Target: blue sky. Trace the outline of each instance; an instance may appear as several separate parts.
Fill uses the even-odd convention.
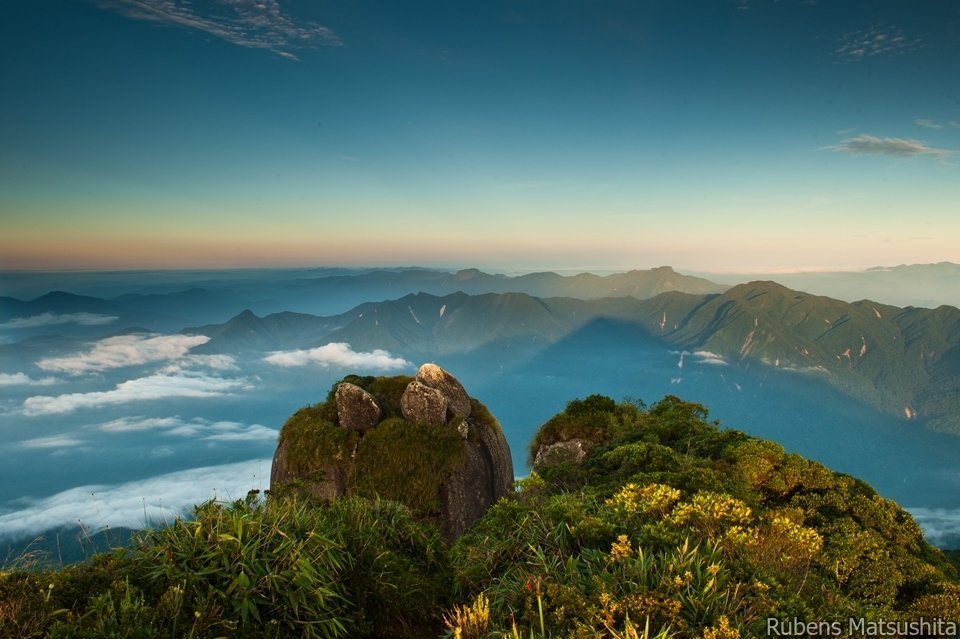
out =
[[[674,267],[699,270],[835,269],[960,259],[960,6],[956,2],[741,0],[637,2],[336,2],[283,0],[5,0],[0,28],[0,220],[0,269],[144,268],[356,264],[476,265],[494,269]]]

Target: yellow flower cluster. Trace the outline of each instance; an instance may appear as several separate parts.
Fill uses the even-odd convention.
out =
[[[667,485],[659,484],[649,484],[641,487],[629,482],[612,498],[606,501],[607,506],[627,514],[652,514],[665,515],[680,498],[680,491]]]
[[[633,551],[631,544],[627,535],[622,534],[618,536],[617,541],[612,544],[610,554],[612,560],[617,561],[628,558],[632,555]]]
[[[489,599],[481,592],[470,606],[464,605],[455,607],[450,615],[444,615],[444,623],[448,629],[452,630],[453,636],[457,639],[478,639],[488,633],[490,618]]]
[[[729,621],[726,616],[720,616],[717,626],[712,626],[704,628],[703,635],[703,639],[740,639],[740,633],[738,629],[730,627]]]
[[[749,525],[753,515],[752,510],[745,503],[728,495],[705,492],[695,494],[691,501],[679,504],[674,508],[669,518],[671,523],[683,525],[693,525],[699,528],[711,537],[724,528]]]
[[[796,559],[807,560],[818,554],[823,549],[823,539],[815,530],[797,524],[785,517],[779,516],[773,518],[770,524],[772,536],[782,539],[782,547],[785,560]]]

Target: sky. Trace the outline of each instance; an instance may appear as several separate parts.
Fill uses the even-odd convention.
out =
[[[547,268],[621,269],[668,265],[699,272],[821,270],[960,260],[960,4],[952,0],[746,0],[413,2],[318,0],[0,0],[0,269],[48,270],[363,265],[475,266],[504,270]]]

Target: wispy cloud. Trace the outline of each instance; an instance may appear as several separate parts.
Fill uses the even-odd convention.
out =
[[[191,348],[207,342],[210,338],[206,336],[192,335],[123,335],[98,340],[88,352],[63,357],[42,359],[36,363],[40,369],[61,372],[76,375],[156,362],[176,360],[184,357]]]
[[[189,511],[193,506],[213,498],[231,500],[243,497],[249,490],[267,488],[271,463],[268,458],[223,465],[183,470],[146,479],[112,486],[93,485],[77,487],[31,503],[18,510],[0,515],[0,536],[26,536],[62,527],[73,527],[80,523],[88,528],[117,527],[142,528],[147,522],[154,523],[170,522]]]
[[[97,326],[109,324],[116,321],[119,317],[84,312],[67,314],[56,314],[47,312],[38,315],[22,318],[15,318],[0,324],[0,328],[13,329],[21,329],[55,325],[74,324],[89,326]]]
[[[175,427],[184,424],[178,417],[152,418],[137,416],[135,417],[124,417],[104,423],[96,428],[101,431],[114,433],[133,432],[139,432],[160,429],[166,429]]]
[[[902,138],[881,138],[869,135],[860,135],[842,141],[838,144],[829,148],[837,152],[841,152],[853,155],[881,155],[908,158],[924,155],[930,155],[943,158],[951,153],[947,150],[933,147],[922,141]]]
[[[234,422],[222,421],[212,423],[202,424],[199,432],[203,440],[208,441],[228,442],[251,441],[276,441],[279,434],[278,430],[257,424],[247,425]]]
[[[834,51],[834,55],[843,60],[855,62],[881,55],[897,55],[919,49],[922,45],[922,41],[918,38],[908,36],[903,30],[891,25],[879,25],[867,29],[846,33],[839,38],[837,46]]]
[[[203,368],[220,371],[232,371],[239,370],[236,360],[233,356],[222,354],[213,354],[205,355],[189,354],[177,359],[160,370],[161,372],[168,373],[178,373],[188,369]]]
[[[943,125],[934,121],[930,119],[923,118],[915,120],[915,124],[922,127],[937,130],[943,129]]]
[[[234,391],[252,387],[243,379],[233,379],[186,372],[179,374],[156,374],[119,383],[113,390],[65,394],[54,396],[33,396],[24,400],[22,407],[24,415],[31,416],[70,413],[82,408],[93,408],[142,401],[176,398],[209,398],[227,395]]]
[[[83,441],[74,437],[66,435],[50,436],[30,439],[20,442],[20,446],[27,448],[63,448],[81,445]]]
[[[97,428],[101,431],[111,433],[121,433],[151,431],[161,431],[169,435],[194,438],[209,441],[229,442],[238,441],[275,441],[280,431],[258,424],[246,424],[229,421],[211,421],[200,418],[184,420],[177,416],[164,418],[126,417],[104,423]]]
[[[50,377],[35,379],[26,374],[21,372],[11,374],[7,373],[0,373],[0,387],[25,385],[28,386],[43,386],[55,384],[58,381],[54,378]]]
[[[952,547],[960,540],[960,510],[950,509],[916,507],[907,509],[924,531],[926,538],[930,543]]]
[[[704,350],[699,350],[692,353],[696,358],[698,363],[705,364],[723,366],[727,366],[728,362],[721,356],[712,352]]]
[[[281,10],[280,0],[152,0],[92,0],[99,6],[116,11],[129,18],[202,31],[237,45],[245,47],[268,50],[284,58],[296,60],[297,56],[290,50],[312,49],[322,46],[337,46],[343,44],[336,33],[328,27],[309,21],[299,22]]]
[[[307,350],[276,351],[263,358],[268,363],[283,367],[296,367],[310,365],[318,365],[322,367],[346,367],[376,370],[396,370],[412,367],[411,363],[402,358],[393,356],[386,350],[378,349],[368,352],[355,352],[348,343],[330,343],[323,346]]]

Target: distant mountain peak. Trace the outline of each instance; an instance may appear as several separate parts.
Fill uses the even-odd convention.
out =
[[[476,278],[481,277],[485,275],[485,273],[476,268],[469,268],[460,270],[455,273],[455,279],[460,280],[467,280]]]
[[[261,318],[256,315],[250,309],[246,309],[241,312],[229,320],[228,319],[227,325],[238,325],[256,322],[260,322]]]

